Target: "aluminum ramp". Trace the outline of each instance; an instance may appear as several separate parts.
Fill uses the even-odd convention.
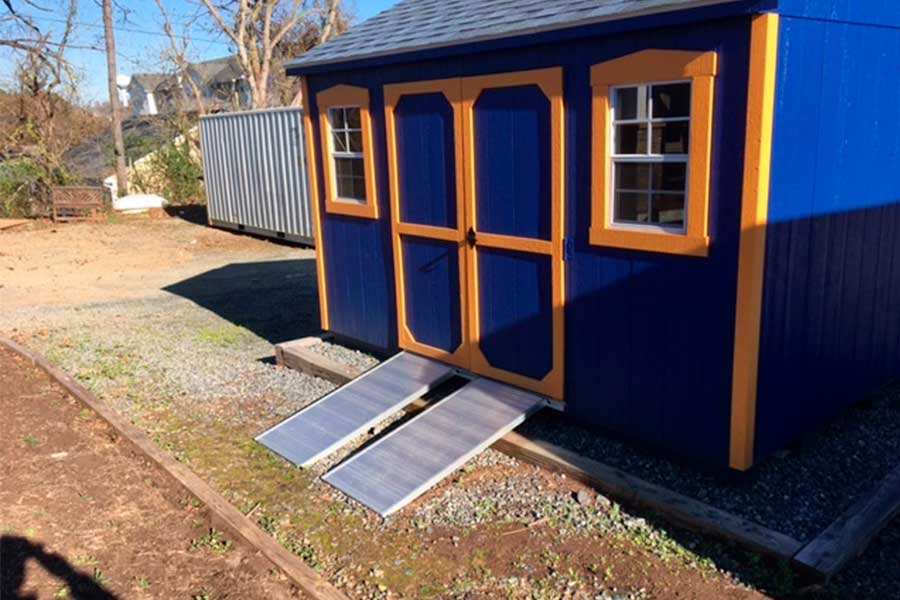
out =
[[[480,378],[471,382],[338,466],[324,476],[325,481],[383,516],[387,516],[406,505],[488,446],[521,423],[545,404],[544,399],[538,395],[487,379]]]
[[[410,353],[402,352],[305,408],[278,425],[259,435],[255,440],[296,465],[307,466],[327,455],[383,419],[400,410],[451,376],[454,371],[452,367]]]

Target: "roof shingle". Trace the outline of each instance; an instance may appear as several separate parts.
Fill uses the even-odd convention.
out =
[[[289,62],[287,68],[342,62],[365,57],[382,56],[430,48],[443,47],[617,19],[657,12],[664,12],[701,6],[731,2],[737,0],[577,0],[559,1],[535,0],[403,0],[338,37]]]

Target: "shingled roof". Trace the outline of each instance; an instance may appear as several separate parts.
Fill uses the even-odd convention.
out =
[[[737,0],[574,0],[562,1],[532,0],[401,0],[399,3],[326,43],[313,49],[287,64],[287,68],[306,67],[323,64],[344,62],[365,57],[382,56],[564,28],[649,14],[731,2]]]

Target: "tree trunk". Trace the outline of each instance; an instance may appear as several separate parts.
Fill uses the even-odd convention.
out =
[[[121,111],[117,83],[117,75],[115,41],[113,27],[112,0],[103,0],[103,17],[105,34],[108,74],[108,82],[116,163],[117,196],[127,195],[127,179],[124,144],[121,119]]]

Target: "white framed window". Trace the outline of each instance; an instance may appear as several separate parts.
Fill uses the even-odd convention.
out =
[[[611,87],[610,181],[612,202],[609,225],[629,228],[659,230],[675,233],[684,233],[688,211],[692,85],[691,81],[672,81]]]
[[[336,191],[336,200],[363,204],[367,203],[365,160],[360,106],[338,106],[328,108],[328,116],[331,139],[331,160]]]

